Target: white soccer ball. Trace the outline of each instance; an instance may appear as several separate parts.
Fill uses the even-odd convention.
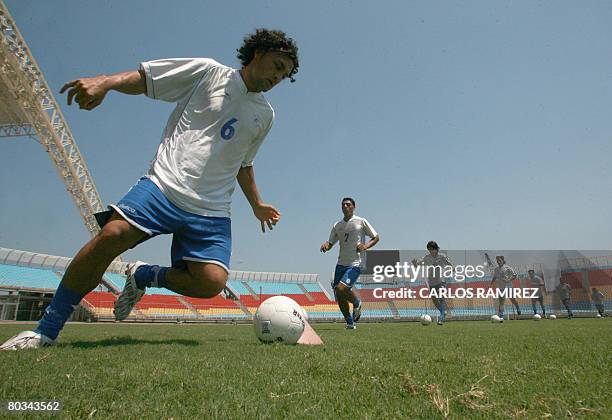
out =
[[[263,302],[258,308],[254,316],[254,323],[255,333],[259,340],[266,343],[279,342],[286,344],[296,344],[303,333],[305,326],[305,313],[298,303],[292,299],[285,296],[274,296]]]
[[[420,323],[425,326],[431,324],[432,320],[431,316],[427,314],[423,314],[420,318]]]
[[[549,319],[554,320],[557,318],[555,314],[551,314],[549,317]]]
[[[597,318],[601,318],[602,317],[601,314],[598,313],[596,316]]]
[[[540,316],[542,315],[536,314],[533,315],[533,320],[537,321],[541,320],[542,317]]]
[[[491,322],[494,323],[499,323],[501,322],[501,318],[497,315],[493,315],[492,317],[491,315]]]

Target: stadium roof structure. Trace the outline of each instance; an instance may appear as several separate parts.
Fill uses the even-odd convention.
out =
[[[51,269],[51,270],[64,271],[68,266],[72,260],[72,258],[51,255],[26,251],[0,247],[0,264],[7,264],[32,268]],[[113,261],[106,272],[120,274],[124,274],[127,263],[118,261]]]
[[[41,71],[3,1],[0,0],[0,137],[28,136],[37,140],[45,148],[76,205],[84,222],[86,227],[93,237],[99,229],[93,214],[105,209],[85,162],[80,153],[73,136],[52,93],[47,84]]]
[[[73,259],[65,257],[0,247],[0,264],[7,264],[35,268],[50,269],[60,271],[64,271]],[[283,283],[317,283],[319,280],[319,274],[297,273],[265,272],[237,271],[231,270],[229,274],[229,280],[240,281],[253,281]],[[106,271],[111,273],[124,274],[127,264],[128,263],[114,260]]]

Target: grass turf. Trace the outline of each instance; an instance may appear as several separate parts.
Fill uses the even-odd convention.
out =
[[[360,324],[356,331],[345,331],[341,324],[321,324],[313,326],[327,344],[321,347],[262,345],[255,339],[251,325],[205,325],[75,324],[65,327],[59,347],[17,352],[0,352],[0,400],[56,400],[64,403],[63,417],[242,418],[252,417],[349,418],[526,418],[582,416],[612,418],[610,383],[612,338],[612,319],[518,321],[495,324],[482,321],[456,322],[424,327],[416,323]],[[0,341],[30,326],[0,324]]]

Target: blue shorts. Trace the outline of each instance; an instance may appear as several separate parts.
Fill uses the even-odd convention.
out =
[[[333,288],[337,287],[340,282],[351,289],[356,283],[361,271],[358,266],[348,266],[336,265],[333,286]]]
[[[198,215],[184,211],[169,201],[155,183],[146,177],[142,177],[117,204],[108,206],[117,212],[132,225],[152,237],[163,234],[173,234],[171,253],[172,267],[186,267],[185,261],[191,261],[213,263],[219,265],[229,272],[231,249],[231,219],[227,217],[210,217]]]

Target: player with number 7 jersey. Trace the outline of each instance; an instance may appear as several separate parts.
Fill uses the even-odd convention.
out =
[[[341,202],[342,210],[344,217],[333,226],[328,240],[321,245],[320,251],[324,253],[330,250],[337,241],[341,245],[332,285],[337,302],[346,322],[346,330],[355,330],[355,323],[361,318],[361,302],[358,296],[353,292],[353,287],[356,283],[361,272],[362,262],[361,254],[379,242],[380,237],[369,222],[364,218],[354,215],[355,205],[354,199],[350,197],[344,197]],[[349,302],[354,306],[351,314],[349,307]],[[366,242],[366,236],[371,237],[370,241]]]

